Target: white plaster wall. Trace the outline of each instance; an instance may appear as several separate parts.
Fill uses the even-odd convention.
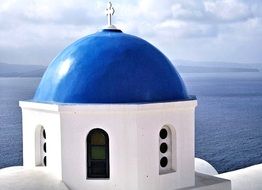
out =
[[[116,189],[137,189],[137,159],[137,137],[135,116],[133,113],[129,114],[120,112],[110,113],[110,110],[105,110],[101,113],[83,112],[61,112],[62,136],[62,148],[63,170],[63,180],[72,190],[97,189],[101,190]],[[109,145],[110,167],[110,179],[86,179],[86,139],[88,132],[95,128],[101,128],[107,132],[109,136]]]
[[[138,116],[137,121],[139,134],[138,143],[140,147],[138,155],[139,159],[139,180],[138,189],[144,189],[159,190],[163,189],[167,190],[190,186],[193,186],[195,181],[194,172],[194,115],[195,103],[189,104],[189,102],[181,102],[177,103],[172,103],[169,108],[165,107],[161,109],[149,111],[142,111]],[[175,166],[176,171],[165,174],[159,174],[159,131],[164,125],[168,125],[172,131],[172,134],[176,134],[176,140],[173,135],[172,143],[173,153],[176,146],[176,158],[172,161]]]
[[[35,125],[43,125],[47,132],[47,151],[49,155],[48,166],[54,172],[61,175],[62,179],[71,190],[112,190],[110,189],[132,190],[136,189],[143,190],[166,190],[179,188],[183,187],[194,186],[194,120],[196,101],[183,101],[166,103],[129,105],[81,104],[70,104],[56,105],[25,102],[22,106],[23,110],[24,153],[25,165],[33,166],[33,157],[29,155],[34,154],[33,138]],[[86,179],[86,138],[90,130],[96,128],[101,128],[109,134],[110,174],[110,179]],[[177,158],[173,160],[175,172],[159,175],[159,130],[166,124],[174,127],[176,135],[176,150]],[[50,156],[55,164],[50,165]]]
[[[218,175],[218,172],[216,170],[211,164],[204,160],[199,158],[195,158],[195,171],[199,173],[210,175],[215,176],[213,175]]]
[[[47,141],[46,140],[47,146],[47,167],[50,171],[52,173],[61,179],[62,175],[61,170],[62,172],[61,165],[61,141],[60,120],[60,116],[58,112],[50,110],[40,109],[37,103],[25,102],[20,102],[20,106],[22,109],[22,114],[23,136],[23,164],[25,167],[32,168],[40,163],[36,163],[36,155],[38,150],[36,150],[35,133],[37,127],[43,126],[46,131]]]
[[[186,102],[177,102],[161,104],[127,105],[104,105],[90,106],[77,105],[74,107],[64,107],[61,113],[62,137],[63,178],[65,182],[72,190],[93,189],[133,189],[157,189],[171,189],[190,186],[194,186],[194,110],[196,105],[196,101],[188,101]],[[100,128],[106,131],[109,135],[110,157],[110,179],[86,179],[86,139],[88,132],[95,128]],[[177,148],[177,160],[174,161],[177,171],[169,174],[159,175],[159,131],[165,124],[169,124],[175,127],[177,140],[173,143]]]
[[[197,173],[196,171],[195,178],[195,186],[186,188],[183,188],[183,190],[231,190],[231,181],[226,179],[221,178],[210,175],[203,174],[201,173]]]

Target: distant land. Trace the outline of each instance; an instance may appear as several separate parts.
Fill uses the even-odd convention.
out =
[[[262,64],[256,63],[245,64],[243,63],[221,62],[213,62],[201,61],[203,62],[184,60],[174,60],[172,61],[178,71],[182,73],[216,73],[235,72],[258,72],[262,71]]]
[[[214,61],[195,61],[185,60],[181,60],[177,59],[179,60],[174,60],[172,61],[176,67],[179,72],[184,73],[217,73],[236,72],[257,72],[262,71],[262,63],[248,63],[250,64],[244,63],[222,62]]]
[[[41,77],[46,69],[46,67],[45,66],[35,65],[26,65],[14,64],[0,63],[0,77]]]
[[[207,61],[196,61],[186,60],[177,59],[172,61],[175,65],[190,66],[198,66],[215,67],[233,68],[254,68],[262,70],[262,63],[245,63],[231,62]]]
[[[181,73],[205,73],[238,72],[258,72],[262,70],[262,64],[247,64],[237,63],[215,62],[199,62],[184,60],[176,60],[171,62],[175,63],[174,64],[177,70]],[[26,65],[14,64],[0,63],[0,77],[41,77],[45,71],[47,67],[46,66],[36,65]]]
[[[220,67],[216,67],[194,66],[185,66],[179,65],[176,67],[178,71],[178,72],[183,73],[217,73],[234,72],[257,72],[261,71],[259,69],[251,68],[230,68]]]

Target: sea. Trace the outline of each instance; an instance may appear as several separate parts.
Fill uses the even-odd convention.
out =
[[[189,94],[196,95],[198,103],[196,110],[196,131],[195,156],[203,159],[212,164],[219,173],[222,173],[242,168],[256,164],[262,163],[262,72],[236,73],[184,73],[181,75],[185,82]],[[40,81],[40,78],[0,78],[0,169],[11,166],[22,165],[23,160],[22,155],[22,137],[21,110],[17,101],[31,99]]]

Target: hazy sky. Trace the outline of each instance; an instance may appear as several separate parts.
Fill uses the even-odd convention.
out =
[[[112,0],[116,12],[113,18],[113,24],[125,32],[144,38],[156,46],[171,59],[183,59],[199,61],[228,61],[226,62],[262,63],[262,0],[138,0]],[[96,0],[0,0],[0,62],[19,64],[41,64],[46,65],[62,50],[68,45],[79,38],[102,29],[106,25],[107,19],[105,15],[105,9],[108,1]]]

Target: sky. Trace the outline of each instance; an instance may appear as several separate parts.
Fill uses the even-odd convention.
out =
[[[196,61],[215,61],[249,63],[262,63],[262,0],[256,0],[149,0],[111,0],[116,11],[113,17],[113,24],[124,32],[138,36],[148,41],[157,47],[172,60],[180,59]],[[105,14],[105,10],[107,6],[107,1],[97,0],[0,0],[0,62],[15,64],[23,64],[48,65],[56,55],[73,42],[82,37],[96,32],[104,28],[107,23],[107,18]]]

